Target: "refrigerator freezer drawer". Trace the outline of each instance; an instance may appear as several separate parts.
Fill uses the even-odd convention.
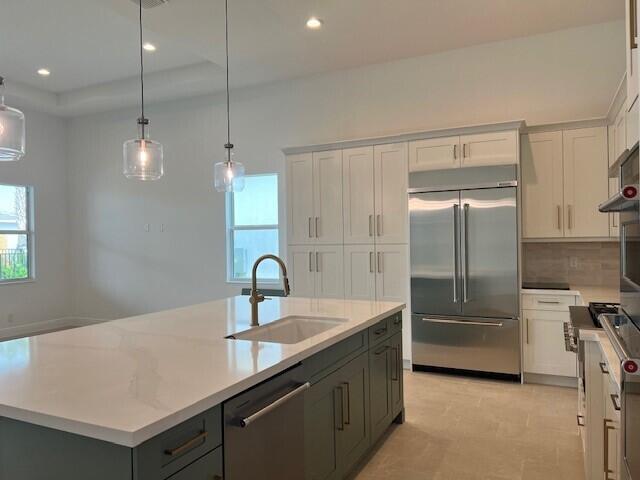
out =
[[[423,315],[412,315],[412,363],[416,365],[510,374],[520,374],[519,320],[460,317],[438,317]]]

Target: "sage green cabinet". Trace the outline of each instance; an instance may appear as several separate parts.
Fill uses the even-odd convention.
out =
[[[219,447],[177,473],[167,479],[168,480],[223,480],[223,470],[222,447]]]
[[[369,381],[369,369],[366,352],[313,385],[306,394],[305,409],[306,475],[307,480],[321,480],[340,479],[354,467],[356,463],[369,448],[370,442],[368,403]]]
[[[370,381],[371,436],[372,442],[375,442],[402,411],[404,407],[403,400],[402,361],[402,335],[400,333],[378,344],[369,351]]]

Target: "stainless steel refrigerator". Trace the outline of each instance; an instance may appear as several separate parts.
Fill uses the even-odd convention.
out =
[[[412,336],[412,361],[415,367],[433,367],[488,372],[511,375],[520,375],[518,247],[517,202],[515,182],[503,182],[481,188],[436,191],[432,189],[410,189],[409,199],[410,223]]]

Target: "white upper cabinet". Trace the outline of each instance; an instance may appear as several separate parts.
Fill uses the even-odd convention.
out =
[[[638,63],[638,57],[637,38],[638,34],[637,23],[637,0],[625,0],[626,10],[626,55],[627,77],[627,109],[629,112],[637,100],[639,90]]]
[[[408,184],[408,147],[406,143],[379,145],[374,148],[375,195],[375,243],[380,244],[402,244],[408,242],[408,198],[407,194]]]
[[[346,245],[344,248],[344,275],[345,297],[349,299],[368,300],[375,300],[376,296],[375,282],[376,276],[376,264],[375,249],[374,245]]]
[[[374,172],[374,147],[364,147],[345,150],[343,152],[343,191],[344,213],[344,244],[350,244],[373,243],[375,232]]]
[[[627,147],[627,130],[626,123],[627,113],[623,107],[619,112],[615,120],[613,140],[614,143],[613,158],[609,157],[609,165],[613,164],[624,151]]]
[[[460,167],[460,144],[458,135],[457,136],[414,141],[409,143],[409,159],[410,171],[422,171],[448,169]]]
[[[313,192],[314,218],[312,224],[312,229],[315,236],[316,243],[329,244],[337,244],[343,242],[342,161],[342,151],[330,151],[326,152],[313,153]]]
[[[563,213],[563,146],[562,131],[555,132],[534,133],[522,136],[522,195],[524,207],[523,236],[527,238],[545,238],[562,237],[564,220]]]
[[[290,155],[287,160],[287,187],[288,209],[288,244],[307,244],[315,242],[313,231],[314,214],[313,201],[313,165],[312,154],[308,154]]]
[[[631,110],[628,113],[625,120],[626,124],[626,148],[631,149],[639,139],[640,132],[639,131],[640,125],[639,100],[633,103]]]
[[[518,136],[516,131],[503,131],[501,132],[486,133],[461,136],[460,143],[462,146],[462,152],[461,167],[474,167],[513,164],[518,164]]]
[[[565,203],[565,237],[577,238],[584,237],[609,237],[609,222],[608,215],[598,212],[598,205],[609,197],[607,141],[607,134],[606,127],[584,128],[586,129],[567,130],[563,132],[564,199]]]

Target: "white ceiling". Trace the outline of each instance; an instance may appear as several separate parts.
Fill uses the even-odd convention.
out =
[[[610,0],[230,0],[230,10],[232,83],[237,87],[439,52],[479,44],[624,18],[624,1]],[[0,74],[14,81],[52,93],[67,93],[93,86],[130,78],[137,74],[137,6],[130,0],[3,0],[0,18]],[[171,0],[168,4],[145,11],[146,38],[157,45],[159,51],[146,55],[147,71],[156,72],[207,62],[213,62],[211,80],[217,89],[222,87],[223,76],[218,74],[224,59],[223,0]],[[322,18],[325,23],[321,31],[308,31],[303,24],[311,14]],[[51,69],[52,75],[46,79],[38,77],[35,70],[45,66]]]

